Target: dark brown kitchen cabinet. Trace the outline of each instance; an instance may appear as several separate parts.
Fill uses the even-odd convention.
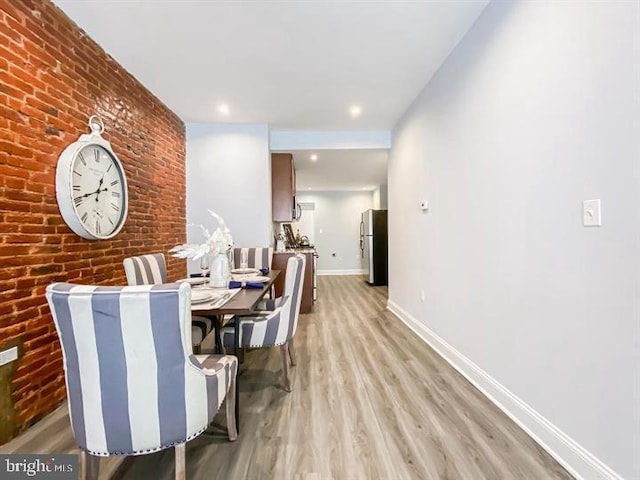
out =
[[[272,190],[272,220],[275,222],[289,222],[294,220],[295,216],[295,194],[296,190],[295,181],[295,171],[293,163],[293,155],[289,153],[272,153],[271,158]]]

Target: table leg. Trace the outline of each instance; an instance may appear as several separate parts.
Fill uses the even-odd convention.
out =
[[[221,330],[221,324],[223,316],[217,315],[212,317],[213,325],[214,325],[215,343],[216,353],[220,354],[224,354],[224,351],[220,336]]]

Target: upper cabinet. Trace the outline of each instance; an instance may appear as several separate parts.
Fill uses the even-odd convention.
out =
[[[293,163],[293,155],[288,153],[272,153],[271,158],[272,192],[272,220],[275,222],[289,222],[295,220],[295,194],[296,190],[295,181],[295,171]]]

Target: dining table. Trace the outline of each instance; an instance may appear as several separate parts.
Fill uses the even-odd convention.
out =
[[[233,315],[235,336],[234,355],[238,356],[240,347],[239,340],[239,330],[240,322],[238,317],[256,314],[258,304],[270,290],[274,282],[280,273],[280,270],[271,270],[262,276],[261,288],[248,288],[244,285],[240,288],[234,289],[214,288],[198,286],[193,287],[195,291],[211,290],[212,298],[210,302],[192,303],[191,308],[192,314],[209,317],[213,320],[216,347],[220,353],[222,349],[220,334],[223,318],[227,315]],[[239,433],[239,383],[236,377],[235,406],[236,428]],[[256,281],[251,281],[251,286],[256,287]],[[243,283],[242,277],[234,277]]]

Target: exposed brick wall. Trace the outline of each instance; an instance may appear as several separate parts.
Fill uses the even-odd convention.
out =
[[[113,285],[126,283],[122,262],[126,256],[166,250],[185,240],[185,130],[183,122],[110,57],[54,5],[46,0],[0,0],[0,344],[7,340],[22,339],[24,352],[13,379],[17,429],[22,430],[56,407],[66,396],[60,348],[51,315],[44,296],[45,286],[55,281]],[[91,114],[101,115],[106,127],[104,137],[110,142],[126,170],[130,198],[128,219],[123,230],[113,239],[105,241],[89,241],[75,235],[62,220],[55,197],[55,173],[58,157],[67,145],[88,131],[87,122]],[[168,257],[170,279],[187,275],[184,262]]]

